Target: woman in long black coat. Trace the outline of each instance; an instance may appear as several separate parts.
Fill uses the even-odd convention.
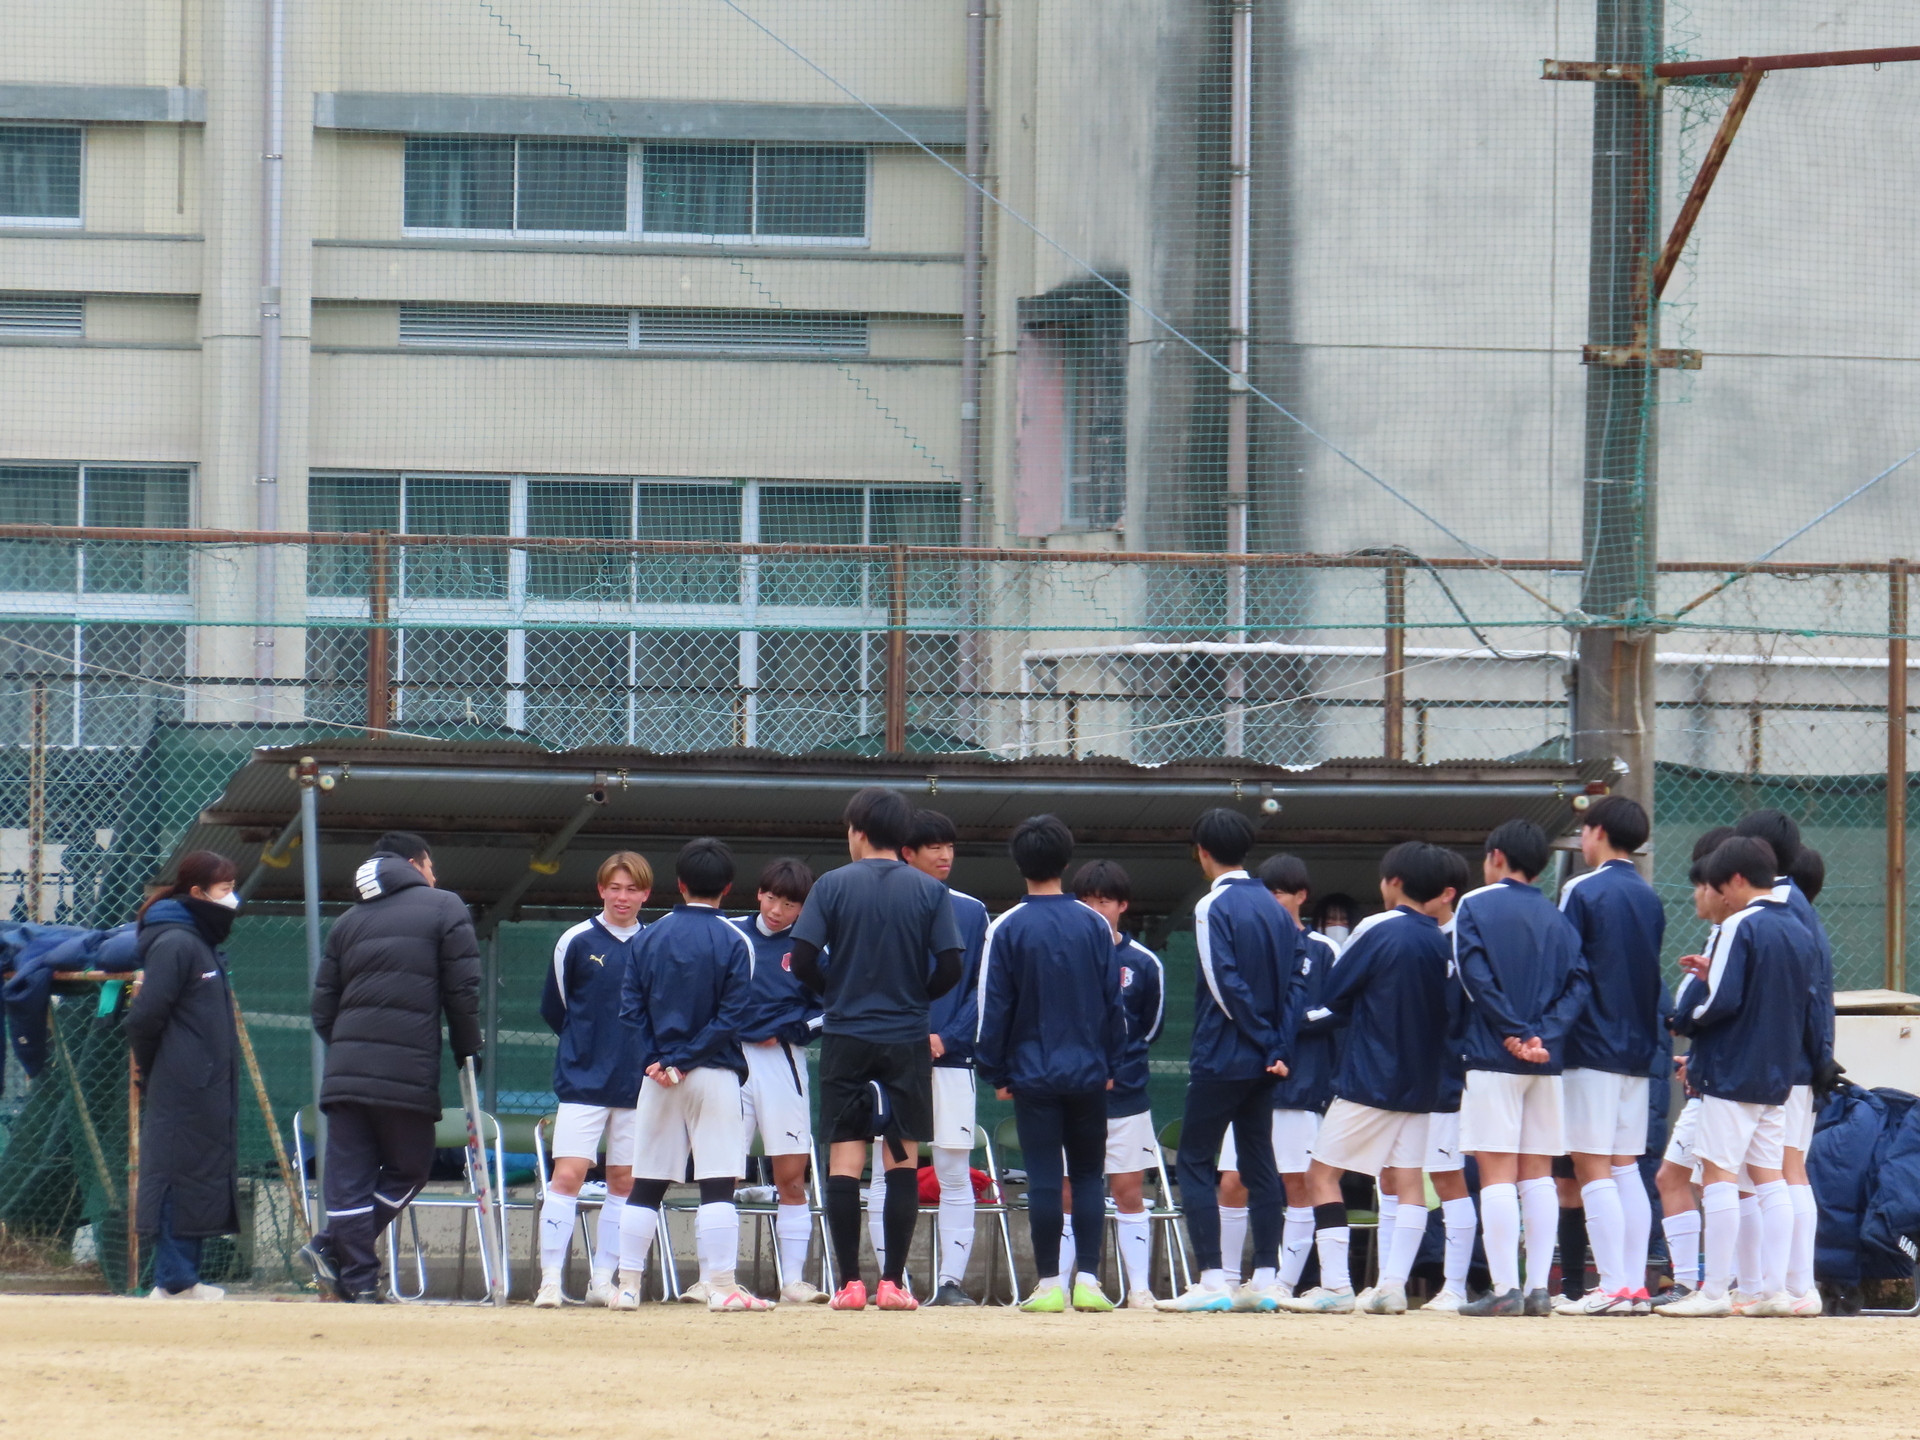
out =
[[[239,901],[234,894],[235,865],[216,852],[198,851],[183,858],[172,890],[149,901],[140,914],[138,942],[145,978],[124,1022],[143,1092],[136,1229],[152,1244],[154,1285],[149,1299],[220,1300],[225,1291],[199,1281],[203,1239],[237,1231],[237,1042],[232,1003],[221,945],[228,936]]]

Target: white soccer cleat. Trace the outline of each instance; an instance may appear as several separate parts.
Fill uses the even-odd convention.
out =
[[[1156,1310],[1175,1313],[1212,1312],[1218,1313],[1229,1312],[1233,1309],[1233,1298],[1230,1292],[1224,1289],[1213,1289],[1195,1281],[1181,1295],[1168,1299],[1155,1301]]]
[[[621,1270],[617,1285],[606,1304],[609,1309],[619,1311],[638,1310],[643,1284],[643,1272],[635,1270]]]
[[[1362,1313],[1378,1315],[1397,1315],[1407,1313],[1408,1305],[1404,1283],[1382,1283],[1368,1289],[1364,1295],[1364,1302],[1357,1307]]]
[[[1736,1290],[1729,1292],[1727,1297],[1730,1305],[1730,1313],[1737,1316],[1745,1315],[1751,1306],[1758,1303],[1763,1297],[1759,1294]]]
[[[1444,1288],[1426,1301],[1421,1308],[1423,1312],[1430,1312],[1441,1314],[1457,1315],[1461,1306],[1467,1303],[1467,1297],[1449,1288]]]
[[[679,1294],[679,1302],[691,1304],[708,1304],[710,1297],[710,1290],[706,1281],[697,1281]]]
[[[221,1287],[198,1282],[191,1287],[176,1293],[157,1286],[145,1298],[150,1300],[216,1302],[224,1300],[227,1292]]]
[[[1556,1316],[1576,1316],[1588,1313],[1585,1309],[1585,1297],[1578,1299],[1563,1295],[1555,1297],[1552,1303],[1552,1313]],[[1599,1292],[1589,1292],[1590,1295]]]
[[[756,1313],[770,1311],[775,1308],[775,1303],[754,1295],[737,1284],[712,1286],[706,1303],[710,1313]]]
[[[1793,1298],[1785,1290],[1760,1297],[1742,1313],[1748,1318],[1784,1318],[1793,1316]]]
[[[1257,1287],[1249,1284],[1237,1287],[1231,1290],[1233,1311],[1239,1313],[1273,1313],[1279,1309],[1281,1297],[1277,1286]]]
[[[602,1306],[612,1309],[612,1301],[617,1289],[615,1277],[611,1274],[603,1275],[595,1274],[591,1281],[583,1302],[589,1306]]]
[[[1672,1318],[1717,1318],[1730,1316],[1734,1313],[1730,1295],[1709,1296],[1703,1291],[1695,1291],[1685,1297],[1658,1308],[1655,1313],[1660,1316]]]
[[[543,1274],[542,1279],[532,1303],[535,1308],[560,1308],[563,1303],[561,1278],[557,1272],[548,1272]]]
[[[1575,1305],[1574,1314],[1588,1316],[1632,1314],[1631,1295],[1609,1293],[1597,1288],[1586,1293]],[[1556,1313],[1570,1313],[1560,1311],[1556,1305]]]
[[[1156,1308],[1157,1300],[1151,1290],[1141,1289],[1130,1291],[1125,1300],[1123,1308],[1137,1310],[1151,1310]]]
[[[1332,1290],[1317,1285],[1304,1294],[1282,1301],[1279,1308],[1294,1313],[1318,1314],[1325,1313],[1353,1313],[1356,1307],[1356,1298],[1351,1289]]]
[[[1824,1304],[1817,1288],[1792,1299],[1791,1315],[1796,1318],[1817,1318],[1824,1314]]]
[[[825,1305],[830,1302],[830,1296],[810,1283],[803,1280],[796,1280],[785,1284],[780,1293],[780,1299],[782,1303],[802,1305],[814,1304]]]

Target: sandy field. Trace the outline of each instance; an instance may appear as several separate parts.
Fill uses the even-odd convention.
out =
[[[818,1308],[733,1317],[662,1304],[633,1313],[430,1307],[352,1307],[301,1300],[170,1306],[106,1298],[0,1298],[0,1439],[123,1435],[145,1440],[326,1436],[570,1436],[803,1437],[877,1434],[875,1404],[846,1398],[850,1381],[865,1397],[889,1396],[890,1432],[904,1436],[1027,1437],[1502,1437],[1523,1434],[1671,1436],[1920,1437],[1920,1321],[1667,1321],[1655,1319],[1463,1321],[1444,1317],[1024,1316],[1006,1310],[839,1315]]]

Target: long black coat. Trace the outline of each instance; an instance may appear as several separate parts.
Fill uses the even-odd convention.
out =
[[[350,1103],[441,1116],[439,1088],[442,1014],[455,1060],[480,1052],[482,1037],[477,1015],[481,968],[476,934],[463,902],[453,893],[429,887],[418,870],[406,860],[381,853],[362,865],[354,878],[363,900],[335,922],[329,934],[312,995],[312,1023],[327,1046],[321,1107]]]
[[[172,1231],[182,1239],[233,1233],[238,1229],[237,1176],[237,1038],[224,957],[199,933],[184,905],[165,899],[149,909],[137,937],[145,976],[124,1025],[143,1084],[137,1230],[148,1237],[158,1233],[162,1201],[170,1194],[174,1204]]]

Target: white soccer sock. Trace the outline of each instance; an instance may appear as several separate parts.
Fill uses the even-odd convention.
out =
[[[625,1208],[624,1197],[610,1196],[600,1209],[596,1230],[596,1248],[592,1273],[597,1284],[608,1280],[623,1266],[622,1213]],[[644,1256],[637,1257],[632,1268],[639,1269],[644,1267]]]
[[[639,1275],[643,1270],[659,1224],[660,1212],[654,1207],[624,1203],[619,1208],[621,1272]]]
[[[733,1201],[701,1203],[696,1214],[696,1250],[701,1280],[710,1284],[732,1283],[738,1260],[739,1226],[737,1209]]]
[[[1788,1184],[1784,1179],[1760,1184],[1756,1193],[1762,1213],[1764,1294],[1776,1296],[1787,1289],[1786,1277],[1790,1266],[1794,1225],[1793,1205]]]
[[[1517,1187],[1510,1183],[1482,1186],[1480,1200],[1481,1222],[1489,1274],[1494,1292],[1503,1293],[1518,1289],[1520,1282],[1520,1260],[1519,1255],[1521,1216]]]
[[[1405,1285],[1416,1259],[1426,1232],[1428,1213],[1424,1206],[1402,1204],[1396,1208],[1394,1225],[1389,1243],[1385,1250],[1386,1259],[1379,1273],[1380,1285]],[[1381,1233],[1384,1234],[1385,1221],[1383,1216]]]
[[[1815,1288],[1814,1268],[1818,1207],[1812,1185],[1789,1185],[1789,1191],[1793,1212],[1792,1246],[1786,1276],[1787,1290],[1797,1298],[1808,1293]]]
[[[1277,1284],[1277,1269],[1273,1267],[1255,1267],[1247,1281],[1248,1285],[1254,1289],[1266,1289],[1271,1288]]]
[[[541,1206],[539,1217],[539,1252],[542,1272],[558,1272],[564,1267],[572,1236],[578,1204],[577,1197],[550,1191]]]
[[[1351,1289],[1349,1263],[1350,1227],[1343,1226],[1318,1229],[1315,1236],[1320,1268],[1320,1286],[1330,1290]]]
[[[932,1163],[939,1185],[938,1230],[941,1248],[937,1281],[964,1284],[975,1236],[975,1197],[970,1174],[970,1151],[937,1147],[932,1149]]]
[[[1736,1289],[1745,1294],[1762,1294],[1765,1281],[1764,1239],[1758,1192],[1739,1196],[1739,1233],[1736,1264],[1737,1280]]]
[[[1382,1235],[1394,1226],[1398,1214],[1399,1198],[1391,1193],[1378,1196],[1378,1233]]]
[[[1219,1205],[1222,1267],[1231,1286],[1237,1286],[1241,1281],[1245,1242],[1249,1225],[1249,1210],[1245,1207],[1232,1207]]]
[[[1151,1285],[1152,1241],[1152,1222],[1149,1214],[1144,1210],[1136,1213],[1118,1212],[1118,1247],[1121,1260],[1123,1291],[1149,1290]]]
[[[1282,1249],[1279,1268],[1279,1282],[1289,1287],[1297,1286],[1307,1258],[1314,1241],[1314,1213],[1311,1207],[1289,1207],[1285,1211]]]
[[[884,1213],[884,1198],[885,1192],[884,1173],[878,1145],[876,1145],[870,1185],[866,1193],[867,1227],[876,1265],[881,1273],[885,1272]]]
[[[1645,1181],[1637,1164],[1612,1168],[1623,1219],[1623,1230],[1621,1255],[1622,1285],[1635,1292],[1646,1288],[1646,1276],[1652,1224],[1652,1208]]]
[[[1536,1177],[1520,1181],[1517,1188],[1525,1239],[1526,1271],[1526,1290],[1547,1290],[1558,1233],[1559,1206],[1556,1187],[1551,1177]]]
[[[784,1283],[791,1283],[801,1280],[808,1256],[812,1233],[812,1212],[807,1204],[792,1205],[780,1204],[775,1221],[775,1234],[780,1250]]]
[[[1701,1288],[1703,1294],[1716,1298],[1726,1294],[1732,1283],[1735,1257],[1741,1230],[1741,1198],[1734,1182],[1716,1182],[1703,1187],[1703,1218],[1704,1277]]]
[[[1077,1252],[1070,1214],[1065,1217],[1059,1251],[1059,1273],[1063,1276],[1071,1276],[1076,1273]]]
[[[1618,1186],[1612,1178],[1589,1182],[1581,1187],[1586,1229],[1598,1276],[1598,1287],[1608,1295],[1615,1294],[1625,1286],[1621,1264],[1624,1221]]]
[[[1198,1282],[1203,1288],[1214,1291],[1224,1291],[1229,1288],[1224,1271],[1216,1269],[1208,1269],[1201,1272]]]
[[[1471,1197],[1443,1200],[1442,1208],[1445,1227],[1444,1286],[1464,1299],[1478,1219]]]
[[[1697,1290],[1701,1283],[1701,1267],[1700,1244],[1702,1223],[1699,1211],[1690,1209],[1675,1215],[1665,1217],[1662,1222],[1675,1283]]]

